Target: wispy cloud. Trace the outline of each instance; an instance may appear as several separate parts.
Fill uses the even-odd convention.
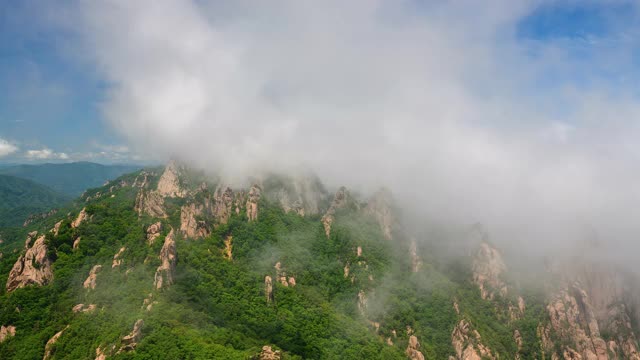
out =
[[[27,150],[24,155],[27,159],[32,160],[66,160],[70,159],[69,155],[63,152],[55,152],[52,150],[47,148],[43,148],[38,150]]]
[[[4,139],[0,138],[0,157],[4,157],[14,153],[18,151],[20,149],[16,145]]]
[[[343,1],[257,3],[251,2],[161,1],[80,2],[72,25],[84,39],[83,50],[110,86],[103,110],[107,119],[136,152],[157,158],[178,157],[213,171],[241,175],[267,168],[281,170],[304,164],[337,183],[390,186],[405,203],[423,216],[449,221],[484,222],[491,228],[510,229],[507,239],[521,245],[544,238],[550,247],[573,237],[589,224],[616,239],[635,239],[640,227],[632,212],[640,199],[638,155],[627,148],[640,136],[640,104],[634,94],[635,84],[624,87],[606,80],[630,72],[629,47],[612,47],[602,56],[579,56],[560,42],[522,41],[517,35],[517,24],[537,7],[541,2],[493,0],[480,5],[472,1],[443,2]],[[596,68],[615,72],[605,80]]]

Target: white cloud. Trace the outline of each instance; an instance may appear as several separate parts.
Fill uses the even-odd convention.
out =
[[[638,156],[627,149],[640,135],[640,105],[630,88],[610,86],[597,81],[573,83],[571,75],[588,76],[593,68],[626,70],[627,47],[599,52],[593,63],[572,56],[566,42],[524,43],[517,38],[516,24],[531,12],[540,2],[495,0],[479,4],[473,1],[412,3],[392,1],[246,2],[168,1],[80,2],[78,12],[87,52],[111,87],[104,109],[109,122],[126,137],[135,152],[158,158],[178,157],[213,171],[239,175],[265,168],[286,169],[303,163],[334,182],[368,186],[388,185],[422,216],[460,222],[482,221],[492,228],[509,228],[513,244],[523,245],[530,241],[555,246],[590,224],[612,238],[634,240],[640,228],[633,211],[640,199]],[[555,74],[562,74],[554,85],[540,85]]]
[[[4,157],[14,153],[20,149],[15,145],[8,141],[1,138],[0,139],[0,157]]]
[[[25,158],[32,160],[49,160],[53,159],[58,160],[66,160],[70,159],[69,155],[63,152],[55,152],[52,150],[47,148],[43,148],[38,150],[27,150],[25,153]]]

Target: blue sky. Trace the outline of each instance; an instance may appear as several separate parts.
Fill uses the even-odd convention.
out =
[[[55,11],[39,1],[2,1],[0,5],[0,139],[14,147],[12,153],[0,153],[2,162],[91,160],[102,162],[132,161],[125,138],[104,120],[101,105],[109,88],[94,64],[78,55],[78,35],[66,26],[57,26]],[[539,6],[518,21],[514,29],[517,42],[531,58],[548,56],[548,45],[555,45],[567,52],[571,62],[569,67],[549,66],[535,81],[533,87],[523,90],[535,93],[559,86],[594,87],[605,88],[615,93],[617,89],[632,90],[640,81],[640,26],[636,2],[626,1],[559,1]]]

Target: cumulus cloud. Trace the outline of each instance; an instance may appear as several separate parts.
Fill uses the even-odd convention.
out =
[[[63,152],[55,152],[48,148],[44,148],[37,150],[38,149],[27,150],[24,155],[27,159],[34,160],[66,160],[70,159],[69,155]]]
[[[19,148],[15,145],[8,141],[1,138],[0,139],[0,158],[3,157],[7,156],[16,152],[17,152]]]
[[[176,157],[210,170],[235,175],[268,169],[283,170],[302,165],[315,170],[327,180],[364,188],[388,185],[412,213],[442,221],[483,222],[506,242],[554,246],[580,234],[586,226],[592,226],[611,241],[631,241],[640,229],[633,210],[640,199],[638,176],[640,106],[631,89],[584,78],[594,70],[610,69],[611,63],[624,72],[630,48],[610,48],[591,62],[576,58],[565,43],[524,41],[518,37],[517,24],[532,13],[541,2],[495,0],[486,2],[340,1],[215,2],[170,0],[161,2],[149,1],[80,2],[75,10],[80,20],[73,24],[84,39],[84,51],[110,86],[103,114],[138,153],[159,159]]]

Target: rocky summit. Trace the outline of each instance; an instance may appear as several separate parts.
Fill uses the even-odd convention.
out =
[[[554,360],[639,360],[640,284],[635,273],[621,266],[590,257],[550,255],[523,271],[517,259],[494,243],[489,231],[479,224],[446,232],[429,231],[430,222],[407,224],[389,188],[366,195],[345,187],[327,187],[313,174],[254,174],[243,181],[230,182],[173,161],[163,168],[148,168],[115,179],[98,188],[88,190],[72,204],[46,217],[34,217],[27,226],[3,235],[0,275],[7,281],[0,298],[0,359],[440,359],[448,360],[519,359]]]

